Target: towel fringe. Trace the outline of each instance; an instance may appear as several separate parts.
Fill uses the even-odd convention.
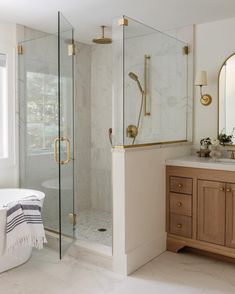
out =
[[[9,254],[13,254],[18,247],[33,247],[38,249],[42,249],[43,248],[43,244],[48,242],[44,236],[39,238],[34,236],[28,235],[26,235],[16,240],[16,242],[11,246],[7,248],[8,255]]]

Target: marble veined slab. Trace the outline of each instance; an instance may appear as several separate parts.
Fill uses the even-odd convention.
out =
[[[194,156],[186,156],[182,157],[176,158],[166,160],[166,165],[173,166],[189,167],[194,168],[198,168],[211,169],[218,170],[235,171],[235,160],[233,159],[221,158],[217,161],[212,160],[214,159],[209,158],[205,158]]]

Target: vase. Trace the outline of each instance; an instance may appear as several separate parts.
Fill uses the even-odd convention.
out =
[[[210,157],[213,159],[211,160],[218,161],[221,156],[221,152],[219,144],[218,146],[212,145],[211,148]]]

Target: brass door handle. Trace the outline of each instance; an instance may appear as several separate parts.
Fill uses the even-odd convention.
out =
[[[70,141],[69,139],[65,137],[60,137],[62,138],[57,137],[54,141],[54,158],[55,162],[59,164],[64,164],[62,165],[69,163],[71,159],[71,146]],[[62,142],[65,141],[67,142],[67,156],[66,160],[60,160],[60,161],[59,163],[58,154],[58,143]]]
[[[71,147],[70,140],[66,137],[61,137],[61,142],[63,142],[63,141],[67,142],[67,159],[65,160],[61,160],[61,164],[68,164],[70,162],[71,158],[71,151],[70,153]]]
[[[218,189],[221,191],[224,191],[224,188],[222,187]]]
[[[177,226],[177,228],[182,228],[182,224],[180,223],[178,223]]]
[[[55,162],[59,164],[58,155],[58,148],[57,147],[59,142],[59,138],[57,137],[54,141],[54,158]]]
[[[228,188],[227,187],[226,192],[231,192],[231,190],[232,189]]]

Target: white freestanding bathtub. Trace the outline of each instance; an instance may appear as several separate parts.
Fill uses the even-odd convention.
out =
[[[0,273],[4,271],[8,270],[26,262],[30,258],[32,251],[32,247],[19,247],[14,253],[14,255],[7,255],[4,250],[5,244],[5,237],[6,217],[6,208],[4,207],[7,203],[18,200],[24,197],[33,195],[38,196],[42,203],[42,205],[45,197],[44,193],[39,191],[27,189],[0,189]]]

